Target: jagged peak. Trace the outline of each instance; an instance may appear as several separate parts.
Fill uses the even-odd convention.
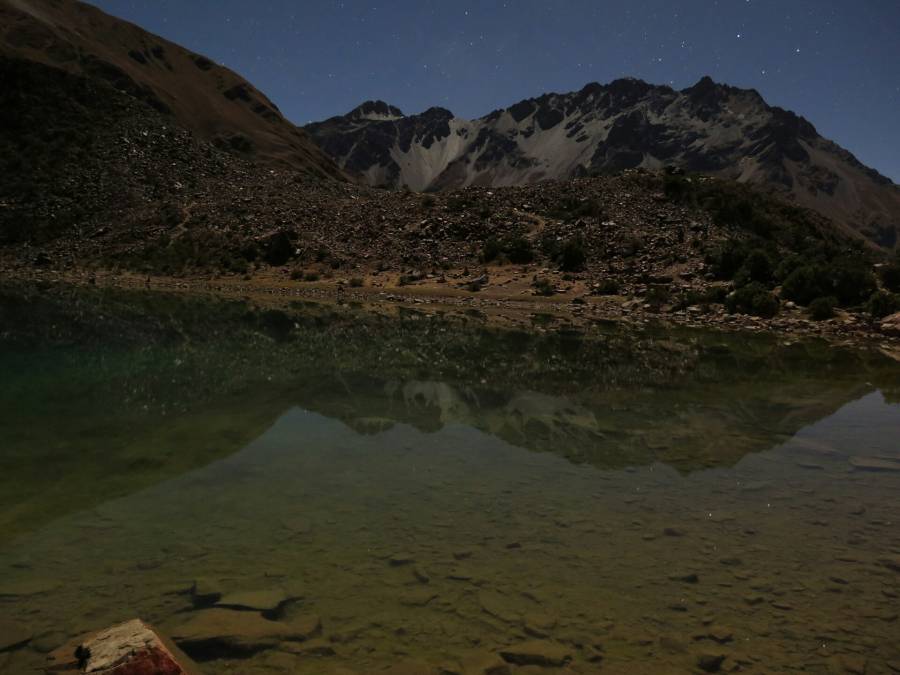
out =
[[[358,106],[348,113],[348,117],[360,119],[381,120],[392,120],[404,117],[404,115],[400,109],[385,102],[380,100],[368,100]]]
[[[433,106],[418,115],[420,117],[434,119],[452,119],[455,115],[449,110],[439,106]]]

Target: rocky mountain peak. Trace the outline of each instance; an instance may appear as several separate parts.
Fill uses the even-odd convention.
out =
[[[454,114],[449,110],[442,107],[434,106],[429,108],[419,115],[424,119],[437,121],[441,120],[449,120],[454,118]]]
[[[878,243],[895,240],[893,233],[900,233],[900,191],[889,180],[862,165],[850,153],[819,135],[811,123],[795,113],[767,104],[757,91],[729,86],[706,76],[681,91],[635,78],[619,78],[607,84],[593,82],[571,93],[550,93],[524,100],[474,120],[456,119],[450,111],[436,106],[416,115],[400,117],[400,111],[381,102],[368,102],[361,107],[368,115],[335,118],[306,127],[315,140],[339,165],[372,185],[432,190],[474,185],[502,186],[574,177],[627,169],[671,166],[761,185],[817,210]]]
[[[348,113],[346,117],[357,119],[366,119],[375,121],[384,120],[394,120],[405,117],[400,109],[385,102],[380,100],[368,100],[358,106]]]

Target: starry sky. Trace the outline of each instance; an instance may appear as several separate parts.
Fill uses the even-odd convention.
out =
[[[822,134],[853,152],[860,160],[900,183],[900,0],[483,0],[479,2],[432,0],[92,0],[95,5],[234,69],[267,94],[294,123],[303,124],[347,112],[366,99],[382,99],[411,114],[438,104],[465,118],[477,117],[535,95],[580,89],[585,83],[631,76],[681,89],[709,74],[717,81],[758,90],[769,103],[790,109],[810,120]]]

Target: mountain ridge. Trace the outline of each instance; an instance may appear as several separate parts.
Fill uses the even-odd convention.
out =
[[[621,78],[606,84],[591,82],[576,91],[531,97],[471,120],[459,117],[444,108],[431,108],[419,114],[404,115],[399,108],[381,100],[367,101],[350,112],[304,127],[321,148],[344,169],[371,186],[430,191],[474,185],[498,187],[550,179],[563,179],[638,167],[654,169],[675,166],[691,172],[708,173],[769,188],[798,203],[828,215],[846,230],[885,248],[895,248],[900,230],[900,189],[888,178],[861,163],[852,153],[820,135],[811,121],[789,110],[767,104],[759,91],[717,83],[706,75],[693,85],[679,90],[633,78]],[[374,116],[364,111],[383,111]]]
[[[300,128],[287,120],[273,102],[239,74],[201,55],[145,30],[137,25],[110,15],[89,4],[72,0],[0,0],[0,58],[38,63],[72,74],[103,80],[147,104],[203,140],[212,142],[227,152],[273,166],[289,167],[321,178],[345,178],[330,159],[323,154]]]

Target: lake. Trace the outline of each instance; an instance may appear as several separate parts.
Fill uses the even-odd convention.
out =
[[[475,312],[374,311],[361,307],[296,302],[270,306],[214,298],[47,286],[27,289],[6,286],[0,297],[0,673],[39,671],[50,651],[82,633],[140,616],[171,637],[209,673],[437,673],[900,672],[900,364],[877,352],[767,336],[595,325],[577,331],[550,317],[532,316],[528,327],[505,326]]]

